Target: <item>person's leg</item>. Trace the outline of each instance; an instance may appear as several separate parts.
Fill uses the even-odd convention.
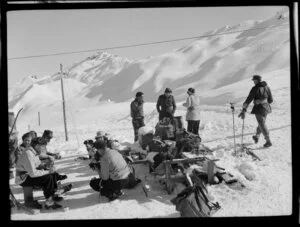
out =
[[[196,120],[198,121],[194,121],[193,124],[193,133],[197,135],[199,135],[199,130],[200,120]]]
[[[30,176],[27,176],[26,180],[20,185],[23,186],[41,186],[43,190],[44,195],[46,199],[53,196],[57,187],[57,183],[55,181],[55,176],[52,174],[48,174],[38,177],[31,178]]]
[[[270,137],[269,136],[269,132],[266,125],[266,121],[267,115],[261,115],[259,118],[259,123],[262,134],[263,134],[266,141],[267,145],[271,145]]]
[[[138,124],[137,120],[132,120],[133,127],[134,131],[134,141],[135,143],[138,139]]]
[[[187,123],[188,123],[187,130],[188,132],[192,132],[193,128],[192,125],[193,127],[193,122],[190,120],[188,120]]]
[[[90,180],[90,185],[92,189],[99,192],[100,190],[100,183],[101,179],[99,178],[94,178]]]

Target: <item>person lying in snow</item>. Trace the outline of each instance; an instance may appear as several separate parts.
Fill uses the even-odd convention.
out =
[[[28,186],[37,186],[42,187],[43,193],[46,199],[45,206],[48,209],[55,209],[63,207],[55,202],[59,201],[63,198],[55,195],[57,188],[57,181],[65,179],[67,175],[59,175],[53,167],[49,170],[44,170],[43,165],[34,149],[31,146],[31,141],[32,137],[29,133],[25,133],[22,137],[21,151],[16,164],[16,177],[15,182],[23,187]],[[41,209],[43,206],[36,201],[32,201],[24,205],[37,209]],[[63,189],[65,192],[71,190],[72,185],[70,184]]]
[[[136,185],[141,182],[140,180],[135,178],[134,173],[127,163],[123,157],[118,151],[108,148],[106,143],[102,140],[94,143],[94,146],[97,150],[95,155],[95,159],[100,162],[100,170],[99,172],[100,178],[93,178],[90,182],[90,186],[96,191],[100,191],[101,195],[105,196],[111,201],[116,199],[123,194],[122,189],[125,188],[132,188]]]

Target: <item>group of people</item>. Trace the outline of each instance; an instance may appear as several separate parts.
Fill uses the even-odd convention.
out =
[[[16,175],[15,180],[16,184],[25,187],[41,188],[46,199],[45,204],[45,209],[55,209],[63,207],[57,203],[63,199],[60,194],[65,192],[71,190],[73,184],[69,184],[59,189],[58,182],[66,179],[67,175],[59,174],[56,170],[54,163],[54,159],[59,159],[61,158],[59,154],[55,154],[47,151],[47,145],[53,137],[53,132],[49,130],[45,130],[42,136],[38,137],[36,131],[31,131],[22,135],[22,143],[14,149]],[[37,200],[25,201],[25,205],[32,208],[40,209],[43,207]],[[15,141],[10,144],[18,144]],[[13,150],[13,146],[9,148]]]
[[[188,125],[187,130],[199,136],[200,114],[200,98],[196,94],[194,88],[189,88],[187,91],[188,96],[186,102],[182,105],[187,108],[186,120]],[[176,108],[176,103],[174,97],[170,88],[165,88],[164,94],[160,95],[157,101],[156,106],[157,111],[159,114],[159,121],[161,121],[165,118],[173,119]],[[134,132],[134,141],[138,141],[138,132],[139,128],[145,126],[144,119],[144,112],[143,108],[144,100],[144,93],[139,91],[136,95],[135,99],[132,101],[130,106],[132,121]]]
[[[42,136],[38,137],[36,132],[32,131],[25,133],[22,137],[22,143],[18,145],[17,137],[12,135],[9,139],[10,161],[10,167],[15,165],[16,171],[16,183],[23,186],[41,187],[46,200],[45,207],[55,209],[62,206],[56,202],[63,200],[58,193],[58,182],[67,178],[67,176],[59,174],[55,169],[54,160],[60,158],[60,154],[55,154],[47,151],[47,145],[53,137],[53,132],[49,130],[45,130]],[[130,164],[130,158],[123,154],[112,146],[117,140],[110,138],[109,134],[99,131],[96,136],[94,141],[90,139],[83,142],[87,150],[91,161],[89,166],[99,174],[99,178],[92,178],[89,185],[96,191],[100,191],[101,195],[106,196],[111,201],[119,197],[123,194],[122,189],[127,188],[132,188],[142,181],[136,178],[134,169]],[[263,146],[268,147],[272,146],[268,130],[265,123],[267,115],[272,112],[270,105],[273,101],[271,90],[265,81],[258,75],[253,75],[254,86],[243,104],[243,109],[239,115],[243,119],[250,103],[253,101],[254,105],[251,113],[255,114],[258,124],[256,133],[253,137],[254,142],[257,143],[261,134],[264,135],[266,142]],[[183,106],[187,108],[186,119],[188,123],[187,130],[199,136],[200,112],[200,98],[196,95],[194,87],[187,90],[188,96]],[[144,96],[143,92],[137,92],[135,98],[131,103],[131,114],[134,131],[134,140],[138,141],[138,129],[145,126],[143,105],[144,103]],[[156,107],[159,114],[159,120],[166,118],[173,118],[176,110],[176,104],[170,88],[166,88],[164,94],[160,95],[157,101]],[[25,205],[39,209],[43,206],[34,200]],[[70,184],[61,189],[65,192],[71,190],[73,184]]]
[[[253,101],[254,106],[250,114],[255,114],[258,124],[255,135],[252,137],[255,143],[258,143],[260,135],[263,134],[266,141],[263,147],[268,147],[272,146],[268,130],[266,126],[266,119],[268,114],[272,112],[270,104],[273,102],[273,97],[270,88],[260,75],[254,75],[252,78],[254,85],[243,105],[243,109],[239,115],[243,120],[245,118],[245,114],[249,105]],[[186,116],[187,126],[187,131],[188,131],[199,136],[200,114],[200,98],[196,93],[194,88],[189,88],[187,91],[188,96],[185,103],[182,104],[187,110]],[[130,108],[134,133],[134,141],[138,141],[138,129],[145,126],[144,119],[144,112],[143,108],[144,100],[144,92],[138,91],[135,98],[131,103]],[[157,101],[156,108],[159,115],[159,119],[160,121],[166,118],[173,119],[176,108],[176,103],[170,88],[166,88],[164,94],[160,95]]]
[[[91,168],[99,174],[99,178],[93,178],[90,182],[90,186],[96,191],[100,192],[102,196],[106,196],[110,202],[123,195],[122,189],[126,188],[129,189],[134,187],[142,181],[135,177],[135,173],[134,169],[130,164],[130,157],[126,157],[126,155],[116,149],[113,148],[113,143],[118,141],[111,138],[109,138],[108,134],[101,131],[98,131],[94,141],[90,139],[84,141],[87,150],[91,161],[89,165]]]

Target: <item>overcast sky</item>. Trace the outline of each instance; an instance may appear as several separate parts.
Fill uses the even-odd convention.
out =
[[[282,6],[256,7],[202,7],[166,8],[112,9],[68,10],[39,10],[7,12],[8,58],[64,52],[106,48],[117,46],[151,42],[189,37],[198,36],[208,31],[228,25],[234,25],[247,20],[256,20],[267,19],[283,8]],[[16,60],[8,60],[8,84],[14,84],[23,78],[32,75],[42,77],[59,71],[60,62],[65,66],[69,66],[95,53],[94,52]],[[133,60],[157,55],[171,51],[193,41],[193,40],[177,42],[114,50],[110,50],[111,53],[126,57]]]

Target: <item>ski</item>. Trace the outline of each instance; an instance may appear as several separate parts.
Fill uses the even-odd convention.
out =
[[[247,154],[252,156],[254,160],[258,160],[261,161],[261,159],[251,150],[254,150],[250,148],[245,146],[242,146],[241,149]]]

